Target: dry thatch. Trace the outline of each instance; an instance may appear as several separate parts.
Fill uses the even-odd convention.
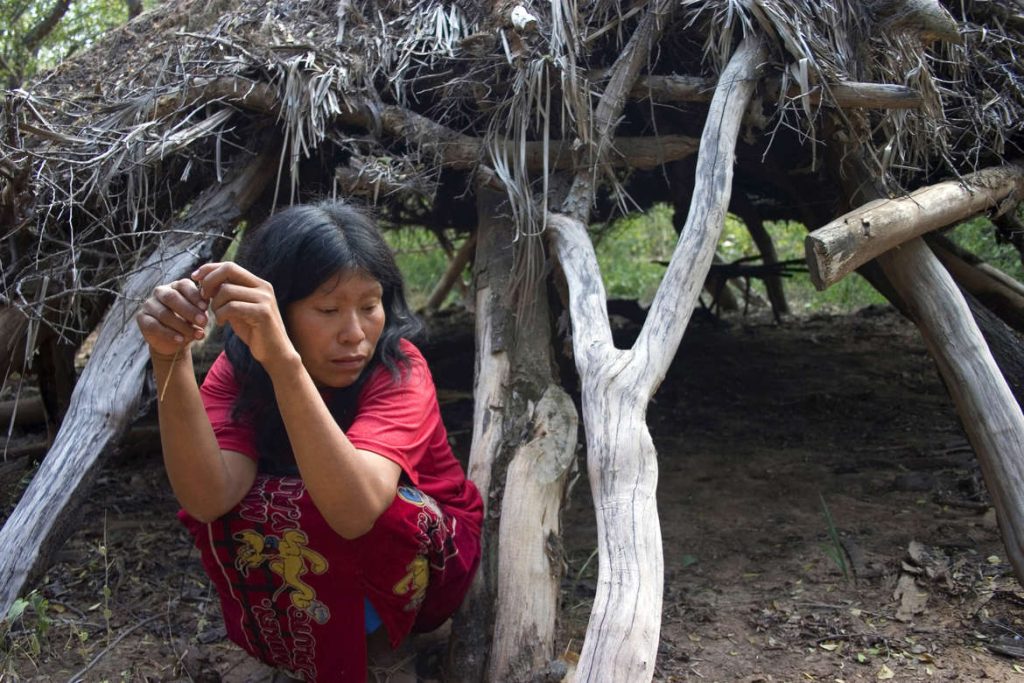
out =
[[[589,165],[600,180],[596,218],[657,201],[680,201],[679,173],[671,165],[640,171],[632,146],[593,150],[601,125],[616,125],[616,136],[694,136],[704,123],[706,90],[744,34],[762,34],[772,46],[759,108],[749,113],[736,179],[738,190],[768,218],[791,218],[817,224],[831,217],[837,181],[819,139],[845,82],[904,85],[916,93],[913,108],[843,108],[844,134],[860,141],[892,192],[1019,156],[1024,145],[1024,62],[1016,57],[1024,40],[1024,1],[1015,0],[945,0],[946,12],[932,16],[915,11],[931,2],[880,0],[686,0],[668,4],[646,75],[684,75],[671,97],[646,80],[635,90],[620,122],[595,121],[594,94],[645,12],[644,6],[608,2],[498,3],[341,0],[337,2],[168,0],[26,88],[5,93],[0,144],[0,305],[14,307],[76,338],[87,332],[122,281],[200,191],[221,181],[264,146],[282,143],[278,184],[259,209],[324,194],[365,194],[392,220],[468,228],[474,220],[473,183],[482,182],[507,192],[519,231],[538,232],[548,204],[560,198],[559,164]]]

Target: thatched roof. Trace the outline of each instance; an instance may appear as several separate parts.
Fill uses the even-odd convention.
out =
[[[594,93],[630,35],[645,6],[595,2],[514,3],[257,0],[168,0],[22,90],[6,93],[0,147],[0,301],[78,333],[85,332],[95,303],[105,301],[182,208],[263,147],[283,141],[280,182],[270,202],[283,203],[331,193],[367,192],[391,218],[435,225],[472,226],[474,211],[471,188],[481,180],[508,193],[521,230],[537,230],[542,201],[554,192],[556,165],[596,163],[603,189],[595,218],[656,201],[679,201],[679,175],[670,168],[632,162],[641,142],[591,155]],[[1024,146],[1024,60],[1024,2],[1016,0],[945,0],[949,15],[926,21],[911,9],[930,2],[878,0],[683,0],[675,4],[645,75],[675,75],[673,95],[657,92],[654,79],[640,83],[616,131],[618,138],[663,136],[664,144],[682,145],[703,126],[708,90],[743,34],[761,33],[772,45],[759,111],[751,111],[739,157],[736,187],[768,217],[820,222],[833,214],[836,182],[819,140],[845,81],[907,86],[914,107],[842,108],[844,134],[860,140],[893,192],[1017,157]],[[558,160],[547,147],[562,149]]]

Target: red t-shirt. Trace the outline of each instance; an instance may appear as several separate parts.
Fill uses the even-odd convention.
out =
[[[345,434],[356,448],[373,452],[397,463],[415,486],[438,502],[445,510],[479,533],[482,520],[482,501],[474,485],[468,481],[449,444],[437,401],[435,387],[425,359],[413,344],[403,339],[399,346],[412,365],[407,370],[403,365],[401,381],[395,382],[389,370],[382,365],[376,367],[360,393],[354,419]],[[202,399],[221,449],[240,452],[258,460],[258,452],[253,427],[232,417],[232,411],[239,389],[231,363],[223,352],[211,367],[201,389]]]
[[[397,382],[385,367],[376,367],[359,394],[354,421],[344,432],[356,448],[372,451],[399,464],[409,481],[399,485],[394,501],[365,536],[349,541],[336,534],[319,513],[299,477],[258,475],[252,489],[236,508],[212,523],[202,524],[182,512],[180,516],[193,535],[207,572],[217,588],[229,637],[251,654],[312,681],[365,681],[364,599],[370,601],[379,615],[394,646],[412,630],[433,630],[453,613],[467,591],[480,558],[481,498],[472,482],[467,480],[447,441],[430,372],[419,350],[403,339],[401,348],[412,364]],[[212,366],[200,391],[220,447],[258,459],[254,430],[248,422],[231,417],[238,387],[230,361],[222,353]]]

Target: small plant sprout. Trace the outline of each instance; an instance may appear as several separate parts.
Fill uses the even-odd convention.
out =
[[[846,555],[829,509],[823,495],[819,493],[819,497],[826,523],[828,536],[830,543],[822,546],[825,553],[837,566],[846,580],[850,580],[850,571],[846,559]]]

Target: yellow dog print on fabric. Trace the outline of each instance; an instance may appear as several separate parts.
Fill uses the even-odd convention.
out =
[[[324,624],[329,618],[329,609],[316,598],[316,591],[301,579],[310,571],[318,575],[326,572],[329,567],[327,560],[319,553],[308,547],[308,535],[300,529],[291,529],[282,533],[280,537],[270,535],[264,536],[252,530],[246,530],[236,533],[233,537],[240,544],[235,556],[235,566],[246,578],[251,569],[257,568],[266,563],[269,570],[282,579],[282,584],[273,595],[275,601],[283,591],[290,589],[290,602],[295,608],[307,612],[317,623]]]

